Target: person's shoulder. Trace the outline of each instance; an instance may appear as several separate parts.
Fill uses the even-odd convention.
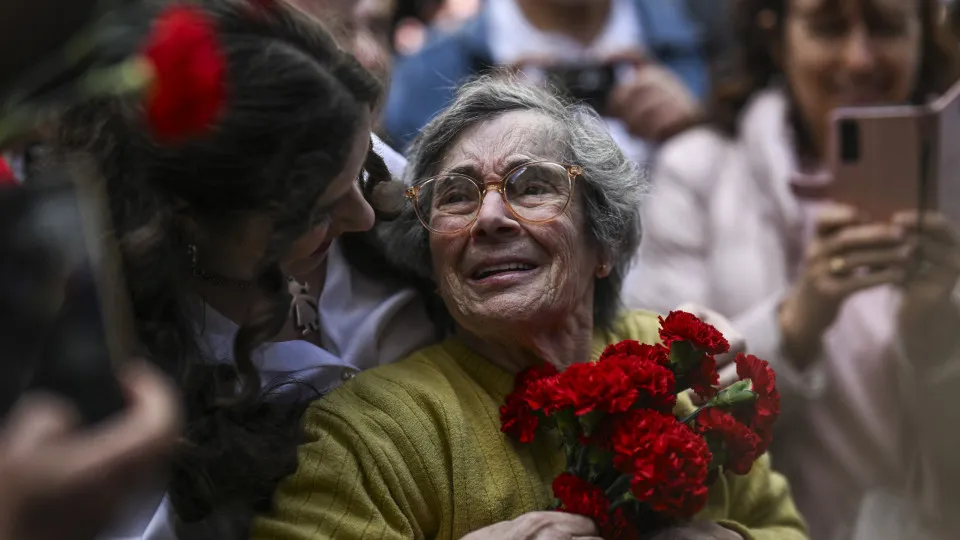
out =
[[[644,310],[629,310],[620,314],[613,324],[611,335],[616,341],[627,340],[634,340],[643,343],[653,344],[660,342],[659,333],[659,315],[653,312]]]
[[[443,402],[453,391],[450,379],[451,365],[455,363],[442,342],[419,350],[397,362],[380,366],[360,373],[311,405],[308,410],[309,416],[324,415],[333,415],[343,418],[349,418],[359,415],[371,416],[382,412],[392,417],[410,409],[410,404],[415,402],[424,406],[432,402]]]
[[[704,125],[692,128],[670,139],[659,151],[656,162],[656,166],[661,175],[667,175],[689,183],[696,184],[703,179],[715,177],[724,157],[735,148],[735,141],[712,126]]]

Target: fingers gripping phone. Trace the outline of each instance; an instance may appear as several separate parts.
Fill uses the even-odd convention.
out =
[[[888,220],[895,213],[905,210],[932,210],[940,212],[960,223],[960,83],[929,105],[843,108],[834,111],[832,137],[829,155],[833,176],[830,192],[831,199],[857,207],[875,220]]]
[[[78,408],[85,423],[96,423],[124,407],[124,397],[114,370],[134,349],[135,335],[127,291],[120,268],[120,257],[110,230],[105,195],[94,175],[77,174],[72,166],[70,174],[65,170],[45,172],[35,185],[0,189],[0,351],[5,378],[2,384],[0,406],[7,408],[24,389],[44,389],[68,398]]]

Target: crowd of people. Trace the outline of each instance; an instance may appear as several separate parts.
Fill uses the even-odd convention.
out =
[[[501,432],[498,411],[518,372],[542,361],[561,369],[597,358],[605,346],[625,339],[657,343],[658,316],[682,306],[720,329],[734,346],[771,361],[784,407],[770,450],[744,477],[724,472],[697,520],[657,532],[650,539],[712,540],[945,540],[960,535],[954,504],[960,503],[959,410],[951,398],[960,370],[960,225],[934,210],[905,208],[889,222],[876,222],[856,207],[832,202],[814,188],[829,180],[830,112],[842,106],[923,103],[958,83],[960,58],[953,7],[934,0],[482,0],[472,15],[435,21],[419,46],[400,51],[404,8],[389,0],[164,0],[195,5],[216,28],[228,88],[224,108],[207,131],[177,144],[164,144],[144,123],[140,99],[129,95],[73,99],[32,136],[42,153],[19,140],[5,150],[5,174],[28,186],[50,164],[92,163],[104,183],[142,355],[119,375],[129,407],[95,426],[80,427],[73,405],[56,396],[26,394],[5,416],[0,433],[0,540],[92,538],[126,540],[379,538],[548,539],[598,538],[597,524],[583,516],[551,511],[550,481],[564,468],[563,454],[549,444],[518,446]],[[1,86],[16,89],[16,76],[80,30],[94,2],[76,2],[50,34],[38,34],[56,1],[16,2],[0,8],[0,35],[6,48],[22,47],[0,63]],[[540,189],[534,201],[518,184]]]

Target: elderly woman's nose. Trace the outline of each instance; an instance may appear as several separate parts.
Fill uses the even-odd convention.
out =
[[[494,236],[514,234],[520,230],[520,226],[506,205],[500,193],[493,189],[485,190],[477,218],[471,230],[471,234],[475,236]]]

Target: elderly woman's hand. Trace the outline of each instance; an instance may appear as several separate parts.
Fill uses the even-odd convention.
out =
[[[867,223],[857,209],[844,205],[831,205],[824,209],[818,219],[816,235],[808,247],[804,259],[801,275],[780,306],[779,319],[785,350],[798,368],[804,368],[817,355],[823,333],[832,325],[841,306],[846,299],[859,291],[886,284],[900,285],[906,277],[911,251],[903,226],[887,223]]]
[[[153,368],[136,366],[123,377],[130,404],[123,413],[88,429],[76,429],[78,415],[70,406],[52,397],[26,396],[9,416],[0,438],[0,539],[65,540],[95,537],[136,484],[159,467],[179,436],[180,418],[178,402],[173,386]]]
[[[527,513],[513,520],[495,524],[473,532],[466,536],[461,540],[600,540],[598,529],[593,521],[583,516],[562,512],[542,511]]]
[[[702,521],[700,522],[694,522],[664,530],[650,537],[650,540],[744,540],[741,535],[729,529],[723,527],[713,522]]]
[[[916,260],[919,264],[908,277],[903,286],[904,294],[898,320],[903,343],[910,358],[934,366],[956,352],[960,346],[957,330],[960,326],[960,314],[953,294],[960,279],[960,237],[955,226],[942,214],[930,212],[922,216],[921,230],[918,212],[910,211],[897,214],[893,222],[905,229],[912,244],[918,251]]]

